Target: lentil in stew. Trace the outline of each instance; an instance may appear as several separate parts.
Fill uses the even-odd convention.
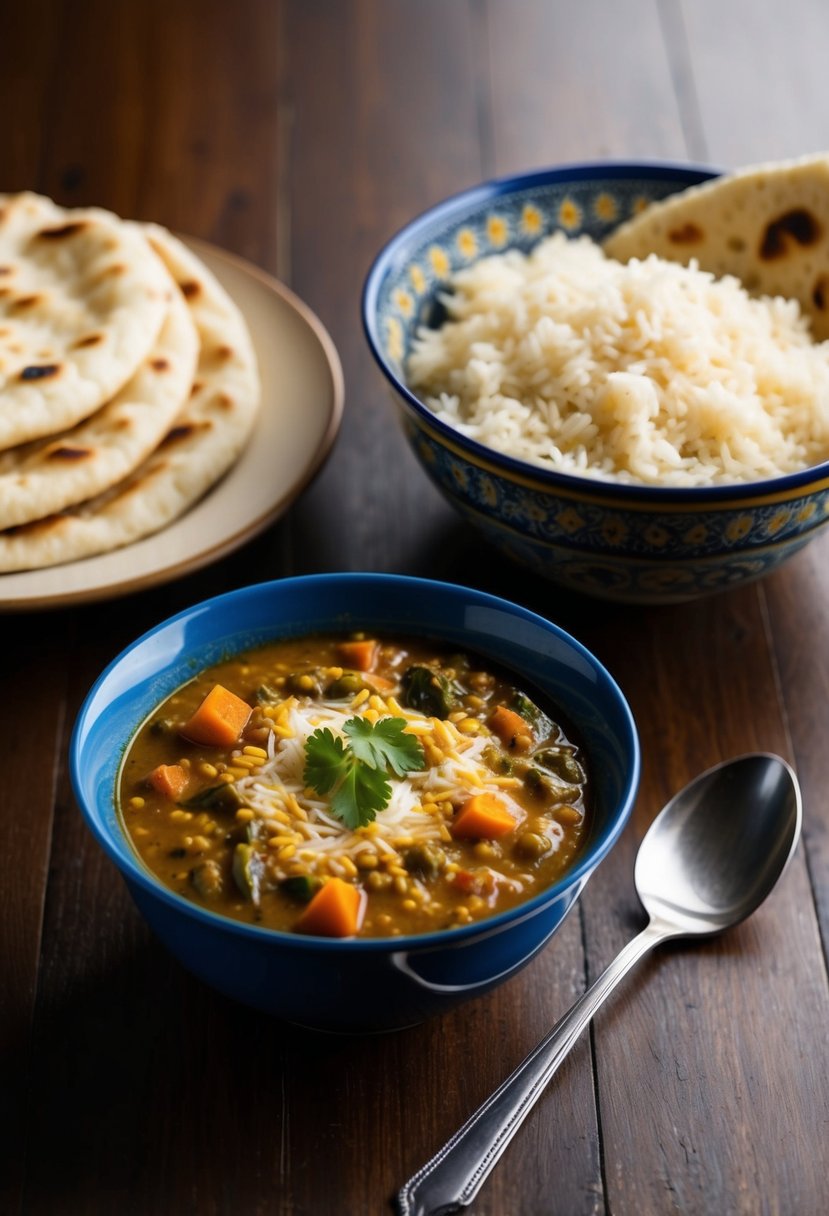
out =
[[[450,929],[503,911],[539,893],[571,866],[584,831],[586,776],[583,757],[551,712],[473,655],[450,653],[424,639],[393,640],[355,635],[349,637],[319,636],[271,642],[209,668],[168,698],[139,730],[126,755],[120,779],[120,810],[128,837],[147,867],[172,890],[217,913],[272,929],[338,936],[382,937]]]

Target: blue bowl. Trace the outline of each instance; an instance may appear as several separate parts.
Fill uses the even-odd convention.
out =
[[[556,626],[525,609],[477,591],[438,582],[378,574],[337,574],[295,578],[247,587],[198,604],[159,625],[127,648],[101,675],[81,707],[70,745],[70,769],[75,796],[91,832],[122,874],[141,913],[166,946],[191,972],[226,995],[295,1023],[331,1031],[383,1030],[410,1025],[497,985],[523,967],[552,936],[595,869],[615,843],[629,815],[639,779],[639,745],[630,710],[614,679],[586,649]],[[571,870],[547,890],[519,907],[481,922],[448,931],[389,939],[329,939],[278,932],[229,920],[190,903],[159,883],[139,859],[124,834],[116,806],[116,791],[123,754],[138,727],[163,699],[207,664],[269,639],[360,628],[392,634],[429,636],[497,661],[549,697],[578,732],[587,756],[593,791],[589,836]]]
[[[716,169],[672,164],[601,162],[566,166],[487,183],[451,198],[417,218],[390,240],[371,267],[363,293],[363,322],[370,349],[392,389],[410,445],[425,471],[458,511],[504,553],[542,575],[576,591],[621,601],[658,603],[694,599],[768,574],[811,540],[829,519],[829,462],[775,479],[709,488],[668,488],[617,484],[553,472],[496,452],[437,419],[406,385],[404,367],[416,329],[439,318],[438,296],[450,274],[482,257],[513,248],[527,250],[556,229],[600,240],[643,205],[716,175]]]

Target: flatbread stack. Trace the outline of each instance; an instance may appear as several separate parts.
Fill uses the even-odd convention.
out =
[[[46,198],[26,193],[0,196],[0,573],[41,568],[107,552],[160,530],[202,497],[237,459],[251,434],[259,406],[260,389],[256,358],[244,317],[214,276],[192,251],[162,227],[128,222],[100,209],[62,209]]]
[[[818,342],[829,338],[829,155],[823,154],[747,168],[712,180],[651,204],[611,234],[604,243],[605,253],[617,260],[644,259],[649,253],[686,264],[695,259],[700,268],[719,276],[728,274],[737,277],[753,296],[782,296],[799,301],[803,315],[810,320],[812,337]]]

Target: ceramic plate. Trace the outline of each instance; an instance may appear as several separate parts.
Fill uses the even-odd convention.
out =
[[[327,332],[311,310],[280,283],[252,265],[204,243],[187,238],[187,242],[215,274],[246,316],[258,357],[262,388],[262,407],[253,437],[237,463],[203,499],[176,521],[151,536],[110,553],[46,569],[0,575],[0,611],[50,608],[122,595],[176,578],[230,553],[277,519],[306,487],[329,453],[342,419],[343,377],[337,352]]]

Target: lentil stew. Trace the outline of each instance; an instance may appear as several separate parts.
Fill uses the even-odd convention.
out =
[[[272,929],[336,936],[384,937],[453,928],[501,912],[538,894],[571,866],[585,833],[587,777],[583,757],[550,708],[543,707],[490,664],[418,638],[399,640],[353,635],[309,637],[271,642],[215,665],[176,691],[143,724],[127,750],[120,775],[120,812],[127,836],[141,859],[163,884],[213,912]]]

